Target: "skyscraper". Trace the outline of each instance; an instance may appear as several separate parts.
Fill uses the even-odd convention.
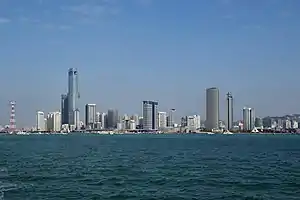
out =
[[[107,125],[109,129],[112,129],[117,128],[117,124],[119,120],[118,110],[114,109],[109,109],[107,115]]]
[[[167,127],[167,113],[165,112],[158,112],[158,128],[163,129]]]
[[[45,131],[45,119],[44,112],[38,111],[36,114],[36,130],[39,131]]]
[[[68,121],[69,116],[68,107],[68,95],[64,94],[62,94],[61,97],[61,122],[62,124],[66,124],[70,123]]]
[[[174,113],[176,110],[175,109],[171,109],[169,112],[169,114],[167,118],[167,126],[169,127],[173,127],[175,122],[174,119]]]
[[[75,115],[75,111],[78,112],[77,103],[78,98],[79,100],[80,94],[79,96],[78,79],[78,73],[77,69],[73,68],[70,68],[68,72],[68,112],[69,113],[68,118],[69,125],[75,125],[76,127],[76,120],[77,120]]]
[[[61,112],[50,112],[49,114],[48,112],[47,119],[47,131],[54,131],[56,132],[61,130]]]
[[[211,88],[208,88],[206,91],[206,122],[205,126],[207,130],[218,129],[219,129],[219,89],[215,87]]]
[[[253,130],[253,129],[255,126],[255,118],[254,109],[246,107],[244,107],[243,110],[243,130],[245,131],[249,131]]]
[[[201,125],[201,119],[199,115],[195,115],[191,116],[187,116],[186,118],[187,124],[187,128],[191,131],[197,131],[195,130],[200,129]]]
[[[80,117],[80,113],[79,109],[75,109],[74,114],[74,119],[75,125],[74,123],[75,130],[80,130],[82,125],[84,124],[81,125]]]
[[[226,126],[227,130],[231,130],[233,126],[233,97],[231,93],[227,93],[226,96],[227,97],[226,100],[227,100],[226,105],[227,106],[226,109],[227,113],[226,114]]]
[[[158,102],[152,101],[143,101],[143,129],[148,130],[154,130],[158,128],[157,118],[158,114]]]
[[[85,123],[86,129],[94,129],[97,121],[96,116],[96,104],[86,104],[85,109]]]
[[[107,114],[105,113],[101,113],[100,115],[101,129],[105,129],[108,128],[108,123]]]

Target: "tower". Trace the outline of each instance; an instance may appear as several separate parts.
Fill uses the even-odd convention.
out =
[[[170,109],[169,114],[167,120],[167,126],[169,127],[173,127],[175,122],[174,119],[174,114],[176,110],[177,109],[172,108],[174,109]]]
[[[158,115],[158,102],[154,101],[143,101],[143,129],[148,130],[156,130],[158,127],[157,119]]]
[[[10,117],[10,123],[9,127],[10,131],[15,131],[16,127],[15,111],[16,102],[14,101],[10,101],[11,110]]]
[[[36,130],[39,131],[45,131],[45,117],[44,112],[40,111],[37,111],[36,116]]]
[[[106,128],[113,129],[117,128],[117,123],[119,122],[118,118],[119,120],[119,114],[117,109],[109,109],[107,113],[107,125],[108,127]]]
[[[207,130],[211,131],[213,129],[219,129],[219,89],[215,87],[211,88],[208,88],[206,91],[206,122],[205,126]]]
[[[73,68],[70,68],[68,72],[68,97],[67,95],[68,103],[68,121],[69,125],[76,125],[76,120],[77,120],[75,115],[76,113],[74,112],[78,112],[77,103],[77,102],[80,97],[78,85],[78,73],[77,69]]]
[[[226,125],[227,130],[231,130],[233,127],[233,97],[231,93],[229,91],[226,95],[227,105],[226,103],[227,107],[227,111],[226,115],[227,113],[226,119],[227,127]]]
[[[255,126],[254,120],[255,118],[254,110],[253,108],[245,107],[243,109],[243,127],[244,131],[251,131]]]
[[[85,109],[85,121],[86,129],[95,129],[96,121],[97,121],[96,118],[96,104],[86,104]]]
[[[61,123],[64,124],[68,124],[69,113],[68,112],[68,95],[66,94],[62,94],[61,97]]]

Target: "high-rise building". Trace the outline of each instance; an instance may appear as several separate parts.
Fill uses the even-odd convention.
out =
[[[187,125],[187,117],[181,117],[181,123],[180,121],[181,127],[186,127]]]
[[[227,130],[232,130],[233,126],[233,97],[231,93],[227,93],[226,96],[226,101],[227,99],[226,106],[226,126]]]
[[[198,129],[200,129],[201,125],[201,119],[199,115],[191,115],[193,116],[188,116],[186,117],[187,127],[189,130],[194,131]]]
[[[139,129],[142,129],[143,127],[143,117],[141,117],[143,116],[139,117],[139,123],[138,121],[139,125]]]
[[[57,132],[61,130],[61,112],[50,112],[47,116],[47,129],[48,131],[52,131]]]
[[[101,113],[100,112],[96,112],[96,123],[100,122]]]
[[[114,109],[109,109],[107,115],[107,124],[109,129],[113,129],[117,128],[117,124],[119,120],[118,110]]]
[[[69,112],[68,119],[69,125],[73,125],[76,126],[76,119],[75,112],[78,108],[77,107],[77,102],[80,96],[79,94],[78,81],[78,73],[77,69],[73,68],[70,68],[68,72],[68,98],[67,96],[68,102],[68,114]]]
[[[208,88],[206,91],[206,122],[205,126],[207,130],[218,129],[219,129],[219,89],[215,87],[211,88]]]
[[[86,104],[85,107],[85,123],[86,129],[93,129],[97,128],[95,126],[97,121],[96,116],[96,104]]]
[[[108,128],[108,121],[107,114],[105,113],[101,113],[100,116],[101,129],[105,129]]]
[[[246,107],[244,107],[243,110],[243,130],[246,131],[250,131],[254,129],[255,125],[255,118],[254,109]]]
[[[82,124],[80,120],[80,113],[79,109],[75,109],[74,114],[74,116],[75,120],[74,118],[75,123],[74,127],[75,125],[75,130],[80,130],[82,126]]]
[[[64,94],[62,94],[61,97],[61,123],[63,124],[67,124],[69,123],[68,118],[69,118],[68,105],[68,95]]]
[[[158,128],[157,118],[158,114],[158,102],[152,101],[143,101],[143,129],[148,130],[154,130]]]
[[[38,111],[36,114],[36,130],[39,131],[45,131],[45,119],[44,112]]]
[[[255,120],[255,127],[260,128],[258,129],[263,129],[263,119],[259,117],[256,117]]]
[[[163,129],[167,127],[167,113],[165,112],[158,112],[158,127],[159,129]]]
[[[137,126],[141,125],[139,123],[139,115],[137,114],[135,114],[131,116],[131,120],[134,120],[136,126]]]
[[[174,118],[175,109],[171,109],[169,112],[167,119],[167,126],[169,127],[173,127],[175,123]]]

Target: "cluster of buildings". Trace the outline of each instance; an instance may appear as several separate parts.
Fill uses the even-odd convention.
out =
[[[80,97],[78,83],[78,71],[74,68],[70,68],[68,71],[68,92],[61,95],[61,106],[60,111],[52,112],[46,114],[42,111],[37,111],[36,116],[36,124],[35,131],[49,131],[53,132],[69,130],[69,131],[80,130],[133,130],[137,129],[150,130],[169,130],[173,128],[177,128],[179,125],[175,123],[174,117],[175,109],[170,109],[169,112],[158,112],[158,101],[142,101],[143,105],[142,116],[135,114],[131,116],[126,115],[120,116],[118,110],[114,109],[110,109],[105,113],[97,112],[97,108],[96,104],[85,104],[85,114],[84,121],[80,121],[80,111],[77,103]],[[200,115],[195,115],[193,116],[186,116],[186,127],[191,130],[196,130],[200,128]]]
[[[118,110],[114,109],[110,109],[106,112],[98,113],[96,104],[86,104],[84,112],[84,121],[80,121],[80,111],[76,105],[80,97],[78,85],[78,71],[74,68],[70,68],[68,72],[68,92],[61,95],[61,110],[56,112],[51,112],[47,114],[39,110],[36,114],[36,131],[61,131],[68,130],[72,131],[77,130],[134,130],[138,129],[147,130],[175,131],[194,132],[200,130],[210,131],[231,130],[250,131],[256,128],[261,129],[265,127],[274,128],[284,128],[289,129],[294,128],[298,128],[298,121],[294,118],[278,119],[274,120],[256,117],[253,108],[243,107],[243,120],[234,122],[234,107],[232,94],[229,91],[226,95],[226,113],[225,122],[220,119],[219,105],[220,105],[219,89],[215,87],[206,89],[206,119],[201,121],[200,115],[185,116],[181,118],[180,123],[176,123],[174,118],[176,110],[171,108],[168,112],[159,111],[159,105],[158,101],[142,101],[142,117],[136,114],[120,116]]]

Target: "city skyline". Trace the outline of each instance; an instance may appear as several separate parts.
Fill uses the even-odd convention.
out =
[[[67,94],[63,94],[60,96],[61,100],[60,107],[57,111],[48,112],[48,116],[53,114],[59,112],[60,124],[68,124],[75,127],[76,130],[82,128],[79,124],[83,123],[87,127],[91,125],[96,127],[96,114],[100,113],[96,108],[96,104],[86,103],[82,113],[77,107],[77,103],[80,97],[79,92],[78,76],[79,74],[77,68],[69,68],[68,71],[68,85],[67,83],[68,90]],[[206,112],[210,115],[206,115],[205,122],[206,125],[209,130],[219,128],[219,122],[223,121],[226,127],[230,130],[228,126],[228,119],[231,119],[230,125],[232,127],[233,118],[232,114],[228,115],[228,111],[233,114],[234,110],[233,96],[232,96],[231,92],[226,93],[226,112],[225,118],[220,117],[220,103],[219,88],[216,87],[206,88]],[[153,128],[145,128],[148,129],[156,129],[154,127],[158,127],[159,114],[165,111],[159,110],[158,101],[143,101],[143,107],[141,113],[142,118],[150,114],[145,114],[145,104],[150,103],[151,105],[150,113],[151,117],[151,121],[147,120],[152,125],[145,125]],[[107,112],[103,111],[101,113],[107,115],[107,122],[108,128],[116,128],[119,120],[121,116],[128,115],[125,113],[120,114],[118,109],[113,109],[109,108]],[[245,107],[242,110],[242,118],[238,119],[241,123],[248,124],[245,130],[251,130],[254,126],[255,117],[262,117],[254,114],[245,114],[245,110],[249,109],[253,111],[253,108]],[[172,108],[167,112],[166,121],[166,127],[173,127],[173,124],[180,124],[179,121],[174,119],[176,109]],[[43,130],[40,127],[41,120],[38,120],[41,113],[45,116],[45,112],[37,109],[35,120],[35,124],[37,128]],[[16,101],[10,101],[9,103],[11,110],[9,123],[11,128],[12,110],[15,112]],[[73,112],[69,112],[70,108],[70,98],[73,109]],[[188,115],[183,115],[179,116],[176,116],[182,119],[182,117],[191,117]],[[152,104],[155,105],[155,113],[152,107]],[[197,114],[193,116],[202,116]],[[75,95],[75,99],[71,97]],[[73,122],[70,118],[74,118]],[[69,123],[62,123],[66,121]],[[66,116],[63,116],[65,112]],[[137,113],[130,113],[133,114],[134,115]],[[249,121],[250,117],[252,121]],[[91,107],[93,107],[91,111]],[[15,122],[15,115],[14,120]],[[87,119],[92,118],[94,119]]]
[[[84,111],[84,105],[91,102],[97,104],[98,111],[105,112],[110,108],[115,108],[121,113],[137,113],[141,115],[141,101],[146,100],[159,100],[159,111],[168,111],[174,107],[177,122],[181,116],[198,114],[205,120],[205,88],[219,87],[220,95],[220,119],[226,120],[226,93],[231,92],[234,97],[234,120],[242,119],[242,107],[255,108],[255,115],[263,117],[289,114],[300,112],[298,102],[299,97],[297,77],[300,62],[298,57],[300,25],[298,9],[300,1],[237,1],[233,0],[197,1],[192,0],[188,3],[181,1],[172,2],[172,7],[169,6],[170,1],[150,1],[146,4],[139,0],[119,1],[49,1],[31,0],[25,1],[0,1],[0,28],[1,34],[0,65],[5,76],[1,77],[0,84],[4,86],[3,93],[0,97],[0,124],[4,125],[9,123],[10,108],[9,101],[16,101],[16,126],[30,126],[35,124],[35,114],[38,109],[46,113],[61,109],[58,95],[67,93],[66,69],[76,67],[80,73],[80,86],[81,98],[78,104],[79,111]],[[143,83],[143,90],[138,86]],[[81,113],[80,119],[85,119]]]

